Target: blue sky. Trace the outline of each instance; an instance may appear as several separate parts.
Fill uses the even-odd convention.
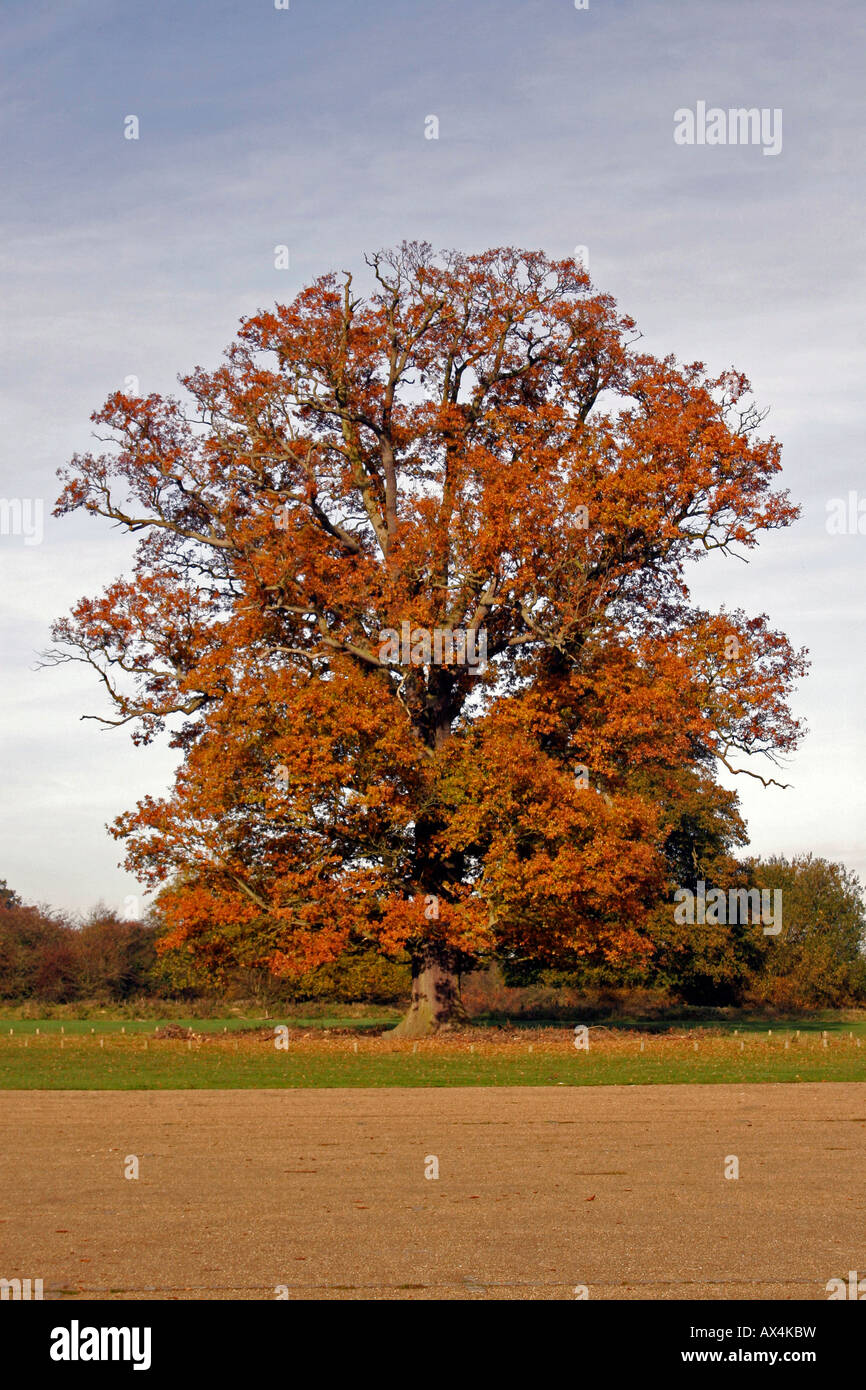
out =
[[[0,497],[55,500],[55,468],[90,442],[89,413],[133,374],[144,392],[173,390],[178,373],[217,361],[242,315],[287,297],[327,268],[361,270],[364,252],[415,237],[468,250],[510,243],[562,255],[587,245],[593,280],[637,320],[649,349],[745,370],[784,448],[785,482],[804,509],[796,528],[768,538],[748,565],[718,557],[697,570],[695,592],[704,603],[762,611],[812,653],[813,669],[795,701],[812,732],[786,771],[786,793],[738,778],[755,852],[821,852],[866,874],[866,793],[863,789],[864,536],[827,534],[827,501],[856,489],[864,498],[863,141],[866,13],[857,0],[738,0],[726,3],[597,1],[578,11],[571,0],[292,0],[286,12],[263,0],[5,2],[0,23],[5,60],[0,96],[4,151]],[[104,711],[97,688],[84,670],[34,670],[51,624],[82,593],[97,593],[127,560],[130,543],[106,525],[81,517],[47,521],[41,545],[0,534],[0,611],[4,787],[0,875],[26,897],[81,911],[100,898],[119,908],[136,889],[103,826],[142,794],[166,788],[175,760],[167,748],[136,750],[122,731],[105,733],[79,715]],[[783,148],[775,158],[755,146],[680,146],[673,141],[675,110],[697,104],[783,110]],[[274,269],[276,244],[289,246],[290,269]],[[124,139],[126,116],[138,116],[140,139]],[[439,118],[439,139],[424,139],[427,116]]]

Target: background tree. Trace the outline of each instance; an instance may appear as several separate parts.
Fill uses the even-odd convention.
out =
[[[734,767],[738,755],[783,755],[800,736],[787,699],[805,663],[763,617],[708,613],[690,605],[685,569],[692,558],[749,551],[762,531],[789,524],[797,511],[771,483],[780,466],[776,441],[761,438],[744,376],[641,353],[633,325],[573,262],[505,248],[471,256],[406,245],[369,258],[371,293],[361,298],[350,275],[325,275],[287,304],[245,320],[221,367],[183,378],[187,400],[114,394],[94,417],[110,450],[73,459],[57,512],[83,507],[142,536],[132,571],[57,625],[55,658],[92,664],[115,706],[112,720],[146,743],[169,723],[183,758],[171,796],[145,800],[114,827],[128,843],[127,866],[162,891],[170,945],[184,944],[216,971],[251,956],[277,974],[300,975],[363,940],[412,958],[414,1000],[403,1031],[436,1028],[458,1009],[455,969],[488,953],[569,953],[617,965],[649,954],[648,907],[665,878],[665,815],[647,781],[686,767]],[[382,635],[419,630],[487,640],[487,666],[424,659],[424,643],[390,662]]]
[[[655,949],[646,976],[647,982],[670,989],[688,1004],[725,1006],[739,1003],[762,959],[765,939],[761,926],[750,922],[700,923],[678,922],[671,907],[676,889],[698,890],[698,882],[703,882],[706,891],[752,885],[735,853],[749,839],[734,793],[718,785],[706,770],[680,769],[669,775],[667,786],[661,788],[667,832],[663,847],[667,870],[666,889],[652,909],[650,929]]]
[[[35,906],[25,905],[19,901],[0,910],[0,998],[13,1000],[37,997],[54,1002],[65,1002],[76,995],[73,931],[62,915]]]
[[[842,865],[809,854],[791,857],[750,858],[744,866],[744,875],[751,886],[781,891],[783,929],[778,937],[764,939],[763,955],[750,983],[750,998],[755,1002],[793,1011],[804,1008],[826,1008],[861,1003],[866,999],[866,924],[862,886],[854,873]]]
[[[21,906],[21,900],[17,894],[11,889],[7,885],[5,880],[0,880],[0,909],[16,907]]]
[[[85,998],[104,997],[122,1001],[148,986],[155,961],[155,931],[149,924],[125,920],[103,904],[98,904],[88,915],[76,932],[74,945],[78,991]]]

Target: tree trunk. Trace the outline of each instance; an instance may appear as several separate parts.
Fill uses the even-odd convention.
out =
[[[390,1035],[396,1037],[415,1038],[433,1035],[443,1028],[465,1020],[467,1016],[460,997],[458,978],[447,952],[430,949],[412,962],[412,998],[408,1012]]]

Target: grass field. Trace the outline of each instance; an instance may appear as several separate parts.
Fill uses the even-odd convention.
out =
[[[131,1018],[19,1018],[0,1015],[0,1038],[46,1035],[66,1036],[153,1035],[156,1029],[168,1025],[177,1026],[203,1034],[241,1033],[275,1026],[282,1023],[292,1029],[307,1029],[328,1030],[334,1028],[359,1030],[394,1026],[401,1014],[395,1010],[376,1013],[360,1018],[335,1013],[331,1016],[284,1016],[247,1015],[212,1018],[185,1017],[135,1019]]]
[[[230,1029],[229,1021],[195,1020],[191,1038],[155,1038],[153,1020],[135,1031],[128,1025],[108,1023],[95,1032],[93,1023],[53,1025],[33,1020],[13,1025],[0,1036],[0,1089],[88,1090],[500,1086],[563,1086],[866,1081],[866,1023],[824,1020],[797,1027],[709,1027],[647,1031],[624,1027],[590,1027],[588,1051],[575,1048],[573,1030],[559,1026],[527,1028],[474,1027],[452,1035],[413,1043],[370,1032],[372,1026],[332,1031],[319,1020],[307,1029],[294,1018],[285,1050],[275,1047],[275,1020]]]
[[[174,1004],[164,1015],[151,1010],[138,1016],[127,1004],[97,1009],[85,1005],[80,1016],[76,1005],[56,1005],[44,1017],[33,1013],[33,1005],[0,1004],[0,1037],[42,1034],[151,1034],[158,1028],[173,1024],[201,1033],[237,1032],[270,1028],[282,1024],[294,1030],[346,1030],[385,1029],[397,1023],[405,1011],[386,1005],[331,1005],[294,1006],[284,1012],[265,1012],[260,1008],[235,1009],[206,1016],[185,1012]],[[718,1017],[718,1011],[706,1011],[706,1018],[698,1010],[657,1018],[626,1014],[590,1023],[593,1031],[638,1032],[642,1034],[711,1032],[726,1035],[802,1034],[848,1035],[866,1039],[866,1010],[854,1009],[830,1010],[783,1018],[762,1013],[731,1012],[727,1017]],[[472,1017],[472,1029],[529,1030],[568,1029],[585,1020],[576,1013],[574,1017],[528,1018],[518,1015],[481,1015]]]

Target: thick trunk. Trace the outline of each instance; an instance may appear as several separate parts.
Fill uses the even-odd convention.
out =
[[[452,954],[441,943],[429,942],[412,956],[412,997],[408,1012],[390,1035],[409,1039],[428,1036],[467,1018],[460,998],[459,983]],[[456,862],[443,861],[435,846],[440,823],[422,814],[416,822],[415,833],[417,885],[427,898],[438,905],[444,882],[452,878],[460,883],[462,866],[459,854]],[[455,679],[441,670],[431,674],[431,702],[429,708],[433,747],[438,751],[445,747],[451,735],[449,706]]]
[[[413,963],[412,999],[408,1012],[392,1032],[391,1036],[410,1038],[429,1036],[454,1023],[464,1021],[467,1017],[460,998],[458,978],[446,953],[429,951]]]

